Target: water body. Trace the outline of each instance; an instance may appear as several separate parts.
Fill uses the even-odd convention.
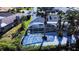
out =
[[[73,35],[70,37],[69,37],[65,34],[64,36],[64,33],[62,38],[57,36],[57,33],[56,32],[52,32],[50,33],[46,33],[47,39],[48,40],[44,42],[47,46],[47,43],[50,43],[48,45],[50,45],[51,42],[52,45],[56,45],[60,44],[65,45],[67,42],[67,40],[72,43],[75,43],[75,39],[76,40],[74,36]],[[43,39],[42,40],[43,34],[39,33],[34,33],[36,34],[30,34],[24,37],[23,41],[23,45],[35,44],[42,43]]]

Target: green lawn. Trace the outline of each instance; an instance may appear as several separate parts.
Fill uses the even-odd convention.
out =
[[[31,16],[30,20],[26,21],[22,21],[24,22],[22,23],[24,27],[25,31],[26,30],[28,29],[28,25],[29,25],[32,19],[32,18]]]
[[[21,28],[21,24],[20,24],[10,30],[6,33],[4,34],[0,40],[0,51],[3,50],[11,50],[9,51],[14,50],[19,50],[17,48],[22,46],[20,44],[20,39],[14,38],[12,40],[12,34],[14,34],[19,30],[17,29]],[[19,34],[18,33],[18,35],[19,35]],[[19,48],[19,49],[20,49],[21,48]]]

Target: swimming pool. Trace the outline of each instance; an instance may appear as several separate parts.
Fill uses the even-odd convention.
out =
[[[46,33],[47,39],[47,41],[44,41],[43,45],[45,46],[50,45],[59,45],[57,44],[65,45],[67,43],[67,39],[70,43],[75,43],[76,41],[76,39],[73,34],[71,37],[66,35],[68,34],[64,32],[63,35],[63,37],[62,38],[57,36],[57,32],[52,32],[50,33]],[[41,33],[33,33],[35,34],[30,34],[26,36],[24,36],[23,40],[22,38],[23,42],[22,40],[23,45],[37,44],[38,44],[42,43],[43,39],[42,40],[43,34]]]

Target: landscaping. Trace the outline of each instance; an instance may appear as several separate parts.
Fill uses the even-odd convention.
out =
[[[15,25],[13,25],[13,27],[6,31],[6,34],[4,31],[3,35],[0,35],[0,51],[64,51],[62,50],[69,51],[69,50],[72,51],[79,50],[79,20],[78,22],[79,18],[79,11],[75,10],[71,11],[73,10],[70,10],[70,9],[65,12],[64,12],[61,10],[54,10],[54,6],[53,8],[49,7],[51,8],[45,7],[47,8],[43,7],[41,9],[41,7],[37,9],[37,13],[33,10],[31,11],[32,6],[31,8],[29,7],[26,8],[26,7],[21,8],[17,7],[19,8],[14,8],[11,10],[9,10],[9,12],[16,13],[20,13],[22,14],[21,18],[19,18],[20,21],[16,21],[15,19],[14,23],[15,21]],[[23,14],[24,12],[25,10],[25,14]],[[2,34],[2,29],[1,32]],[[28,9],[28,13],[27,11]],[[18,18],[16,19],[18,20]],[[39,9],[41,10],[38,10]]]
[[[21,50],[22,47],[20,43],[21,43],[21,39],[24,34],[26,30],[25,29],[27,29],[29,24],[31,20],[31,16],[30,19],[28,21],[24,21],[20,24],[16,26],[3,35],[2,36],[0,40],[0,50],[2,50],[6,51],[4,50],[9,51],[14,51]],[[22,26],[24,28],[24,30],[21,30]],[[24,25],[22,25],[22,24],[23,24]]]

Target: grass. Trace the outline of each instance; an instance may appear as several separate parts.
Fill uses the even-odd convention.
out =
[[[16,47],[13,43],[12,45],[13,40],[0,40],[0,50],[5,50],[3,51],[8,50],[16,50]]]
[[[18,25],[10,30],[6,33],[3,35],[1,39],[12,39],[12,34],[15,34],[18,30],[19,29],[21,28],[21,24]]]
[[[28,46],[23,46],[22,49],[24,51],[39,51],[40,47],[40,45],[26,45]],[[42,46],[41,50],[43,51],[46,50],[55,49],[57,47],[54,45],[51,45],[47,46]]]
[[[29,45],[27,46],[23,46],[22,49],[24,51],[38,51],[40,47],[38,44],[38,46],[36,45]]]
[[[4,34],[0,40],[0,51],[4,50],[5,51],[16,51],[18,47],[18,46],[21,47],[20,43],[20,39],[15,39],[17,38],[12,39],[12,34],[14,34],[19,30],[17,29],[21,28],[21,24],[20,24],[15,27],[11,29],[11,30]],[[19,48],[19,49],[20,49],[21,48]]]
[[[24,29],[27,30],[28,29],[28,25],[29,25],[32,19],[32,17],[27,21],[23,21],[22,26],[23,24]]]

